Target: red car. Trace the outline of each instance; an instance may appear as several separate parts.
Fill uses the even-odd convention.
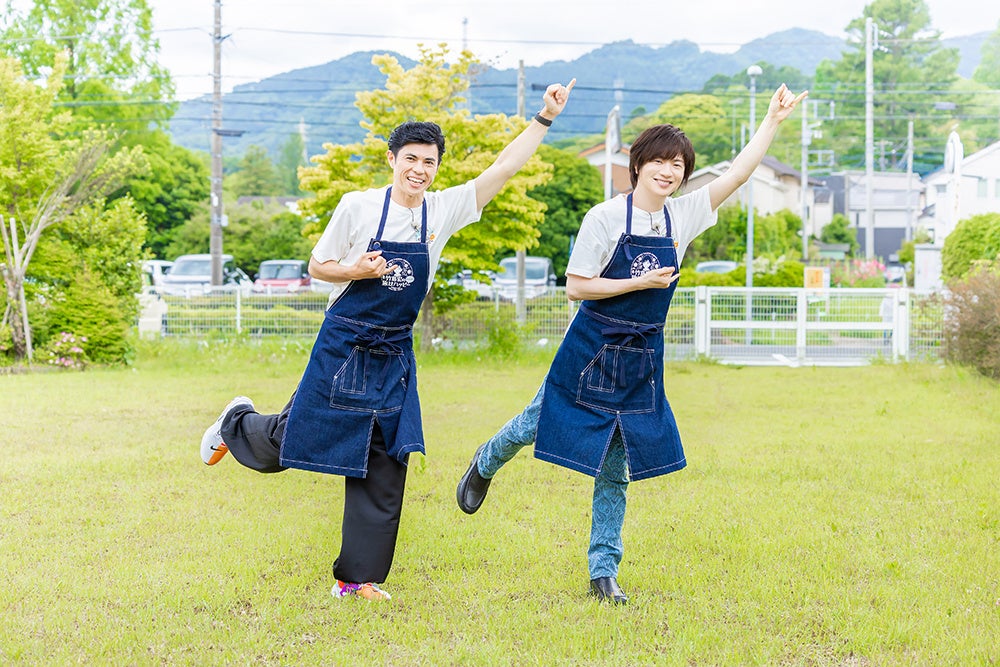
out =
[[[253,285],[253,292],[261,294],[284,294],[311,291],[311,278],[307,271],[306,263],[301,260],[268,260],[261,263]]]

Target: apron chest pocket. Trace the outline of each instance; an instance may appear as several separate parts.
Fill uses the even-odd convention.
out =
[[[333,376],[330,398],[330,407],[353,410],[372,411],[398,410],[403,405],[407,381],[407,367],[403,354],[359,347],[354,347],[348,357]]]
[[[577,403],[599,410],[618,413],[638,413],[654,411],[655,383],[651,373],[656,366],[653,362],[653,350],[646,348],[636,348],[605,344],[580,374],[577,395]]]

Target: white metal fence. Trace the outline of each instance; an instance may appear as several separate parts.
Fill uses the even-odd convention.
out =
[[[667,359],[711,358],[727,364],[856,365],[878,360],[931,360],[939,358],[943,333],[944,307],[941,295],[918,294],[908,289],[835,289],[700,287],[677,289],[664,331]],[[143,313],[138,324],[141,334],[167,336],[316,336],[328,298],[323,293],[269,296],[222,292],[190,297],[159,296],[152,290],[142,295]],[[530,344],[557,345],[577,309],[561,288],[556,288],[526,301],[520,310],[513,302],[497,298],[465,304],[438,321],[436,333],[422,331],[422,322],[417,323],[416,336],[432,335],[437,346],[461,348],[489,345],[499,332],[514,332]]]

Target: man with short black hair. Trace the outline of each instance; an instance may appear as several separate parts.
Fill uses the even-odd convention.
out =
[[[464,184],[430,193],[446,145],[440,127],[430,122],[404,122],[390,134],[386,159],[394,172],[391,187],[345,193],[310,257],[309,272],[314,277],[334,284],[325,318],[301,382],[285,409],[277,415],[259,415],[248,397],[236,397],[202,437],[202,458],[208,465],[216,464],[229,450],[241,464],[261,472],[277,472],[290,467],[345,476],[346,480],[341,551],[332,568],[337,581],[332,592],[335,597],[356,596],[380,601],[391,597],[378,586],[386,580],[394,555],[409,453],[425,452],[412,344],[412,327],[437,268],[444,245],[453,234],[479,219],[483,208],[536,151],[553,119],[562,112],[575,82],[549,85],[543,96],[544,107],[483,173]]]

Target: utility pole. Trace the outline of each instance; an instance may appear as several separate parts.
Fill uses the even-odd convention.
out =
[[[871,17],[867,17],[865,21],[865,71],[866,75],[865,98],[865,167],[866,171],[865,188],[866,205],[865,210],[865,256],[868,260],[874,257],[874,221],[873,198],[874,163],[873,122],[873,96],[874,92],[873,71],[873,55],[875,36],[875,26]]]
[[[752,299],[754,244],[754,209],[753,184],[754,176],[752,171],[746,183],[747,193],[747,226],[745,279],[746,283],[746,301],[745,308],[747,325],[746,334],[746,342],[748,346],[752,344],[753,336],[753,331],[750,327],[752,319]],[[762,68],[756,64],[750,66],[747,70],[747,74],[750,78],[750,113],[747,144],[752,140],[755,132],[756,122],[756,78],[762,74]]]
[[[808,102],[802,105],[801,140],[800,197],[800,210],[802,225],[802,257],[803,263],[807,262],[809,242],[808,235],[808,217],[809,209],[807,196],[808,180],[808,148],[811,142],[811,132],[808,121]]]
[[[222,164],[222,103],[221,80],[221,45],[223,38],[221,34],[221,0],[214,1],[213,63],[213,93],[211,142],[210,237],[211,271],[211,285],[218,286],[223,283],[222,268],[223,241],[222,234],[223,213],[222,190],[223,169]]]
[[[526,321],[525,284],[525,263],[526,253],[524,249],[516,251],[517,294],[516,301],[516,320],[519,325],[524,325]],[[523,58],[518,65],[517,94],[517,113],[519,117],[524,118],[525,114],[526,82]]]
[[[907,187],[906,194],[906,228],[905,239],[909,241],[913,240],[912,201],[911,187],[913,171],[914,120],[911,118],[908,123],[908,132],[906,158]]]

